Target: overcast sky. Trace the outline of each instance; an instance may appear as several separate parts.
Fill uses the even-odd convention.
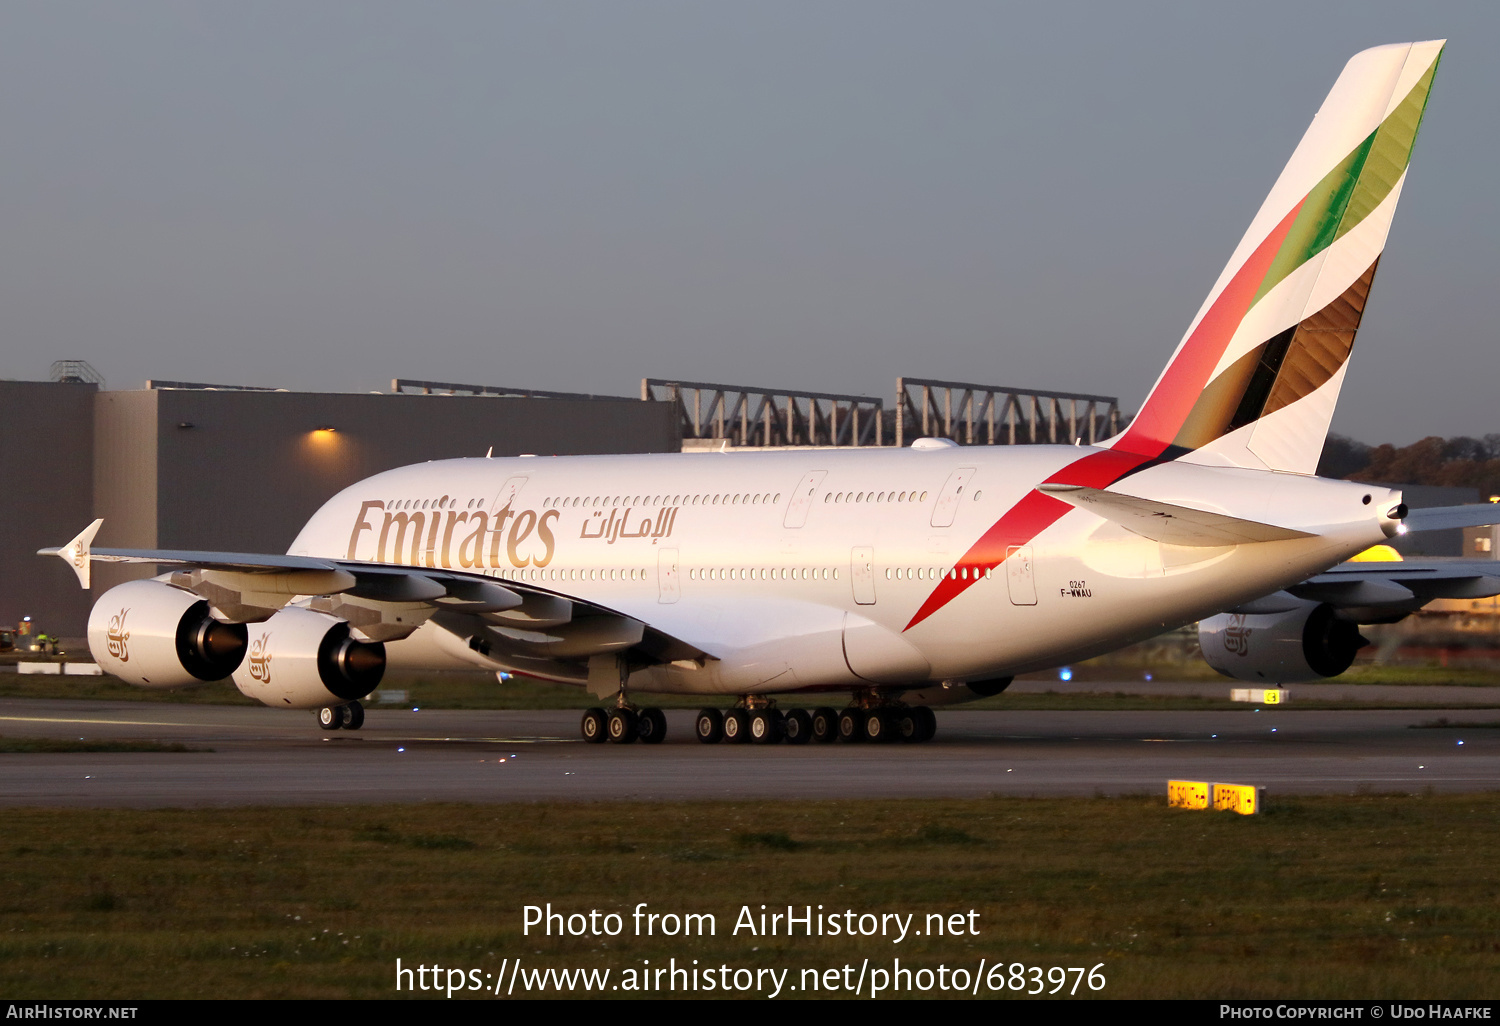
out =
[[[138,388],[149,377],[343,391],[385,389],[393,376],[632,395],[645,375],[887,396],[899,374],[1119,395],[1129,411],[1138,406],[1347,58],[1370,44],[1450,38],[1333,428],[1371,442],[1500,431],[1500,346],[1489,304],[1500,288],[1500,5],[1481,3],[1030,4],[911,2],[289,3],[45,2],[0,5],[0,377],[44,379],[54,358],[87,358],[115,388]]]

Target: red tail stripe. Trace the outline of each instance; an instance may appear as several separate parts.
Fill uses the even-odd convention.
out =
[[[1001,565],[1007,557],[1010,547],[1026,545],[1038,534],[1073,508],[1070,504],[1033,489],[999,519],[965,554],[952,572],[940,582],[904,629],[908,631],[981,579],[984,573]],[[1114,450],[1096,450],[1053,475],[1047,482],[1104,487],[1148,461],[1148,457]]]
[[[1200,395],[1252,303],[1304,202],[1300,200],[1242,265],[1199,322],[1116,447],[1156,457],[1171,444]]]

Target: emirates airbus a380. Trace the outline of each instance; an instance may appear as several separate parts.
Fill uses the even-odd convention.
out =
[[[1000,692],[1014,675],[1087,658],[1198,620],[1208,660],[1237,678],[1286,682],[1342,673],[1361,643],[1358,623],[1396,620],[1435,596],[1497,594],[1500,583],[1477,570],[1416,564],[1340,563],[1401,531],[1408,512],[1396,490],[1313,477],[1444,44],[1427,42],[1369,49],[1350,60],[1127,431],[1096,446],[963,447],[927,438],[907,448],[437,461],[382,473],[334,495],[306,525],[286,555],[91,549],[97,522],[59,550],[87,588],[91,561],[155,563],[169,572],[107,590],[90,614],[89,644],[104,670],[139,686],[167,688],[232,676],[240,691],[270,706],[316,710],[323,729],[359,727],[365,698],[389,668],[479,668],[589,688],[602,702],[582,717],[585,740],[661,742],[666,726],[660,710],[636,704],[643,693],[735,696],[731,711],[703,710],[696,722],[700,741],[927,740],[936,728],[931,706]],[[1429,513],[1425,527],[1489,521],[1450,510]],[[805,695],[812,710],[782,710],[770,696]],[[852,696],[840,713],[826,696]]]

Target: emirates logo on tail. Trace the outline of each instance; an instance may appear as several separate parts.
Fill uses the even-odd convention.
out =
[[[129,662],[128,643],[130,635],[125,628],[125,624],[128,608],[122,610],[110,619],[106,633],[107,649],[110,655],[123,662]]]
[[[248,657],[249,673],[253,679],[262,683],[270,684],[271,678],[271,654],[267,651],[270,634],[261,634],[251,647]]]

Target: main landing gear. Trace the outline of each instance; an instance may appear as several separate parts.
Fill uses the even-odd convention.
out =
[[[339,706],[330,706],[317,709],[316,714],[320,728],[326,732],[339,729],[357,730],[362,727],[365,717],[364,707],[358,700]]]
[[[785,713],[768,704],[721,710],[709,708],[701,709],[695,721],[695,734],[701,743],[772,744],[784,741],[790,744],[845,742],[860,743],[926,742],[934,736],[936,728],[935,715],[929,707],[883,706],[868,709],[852,706],[840,712],[827,707],[810,710],[794,709]]]
[[[665,738],[666,732],[665,716],[660,709],[652,707],[640,708],[623,705],[608,711],[601,708],[590,708],[584,712],[581,723],[581,733],[584,741],[597,744],[607,741],[618,744],[628,744],[638,740],[647,744],[659,744]]]
[[[659,744],[664,740],[666,733],[666,721],[661,709],[652,707],[638,707],[629,700],[627,693],[630,665],[624,656],[617,658],[615,666],[618,673],[618,691],[614,694],[615,707],[608,711],[598,707],[585,710],[581,722],[581,734],[584,741],[593,744],[608,742],[618,744],[629,744],[638,740],[646,744]],[[596,690],[597,697],[603,698],[604,694]]]

